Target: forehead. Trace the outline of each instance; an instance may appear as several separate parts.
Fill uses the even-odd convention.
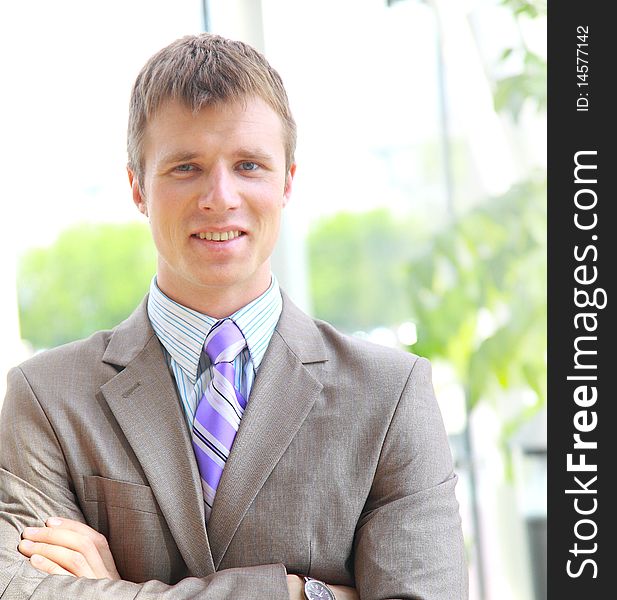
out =
[[[173,100],[165,102],[148,121],[145,130],[143,150],[145,161],[158,160],[169,153],[186,152],[229,152],[239,147],[260,148],[277,157],[284,157],[283,125],[279,116],[266,102],[259,98],[249,98],[243,101],[236,101],[207,105],[198,111],[194,111],[183,103]]]

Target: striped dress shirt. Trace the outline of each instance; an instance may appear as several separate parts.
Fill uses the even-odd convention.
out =
[[[209,359],[202,349],[207,335],[217,319],[183,306],[167,297],[159,288],[155,276],[151,283],[148,301],[148,315],[154,331],[161,343],[168,366],[173,373],[188,426],[191,431],[196,409],[212,376],[212,367]],[[262,295],[230,316],[242,332],[247,342],[247,346],[234,361],[237,388],[247,400],[255,377],[280,316],[282,308],[282,298],[277,280],[273,275],[271,285]]]

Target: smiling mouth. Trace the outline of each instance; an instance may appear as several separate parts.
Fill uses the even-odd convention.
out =
[[[200,239],[210,241],[229,241],[237,238],[241,236],[245,235],[243,231],[235,230],[234,231],[216,232],[202,232],[195,234],[192,236]]]

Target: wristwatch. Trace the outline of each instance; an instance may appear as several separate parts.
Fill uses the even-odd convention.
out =
[[[323,582],[319,580],[310,577],[304,576],[304,595],[307,600],[336,600],[335,596],[331,589]]]

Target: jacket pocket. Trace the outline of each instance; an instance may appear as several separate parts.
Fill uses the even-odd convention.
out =
[[[84,500],[103,503],[110,507],[120,508],[149,513],[162,514],[150,486],[114,480],[98,476],[84,475]]]

